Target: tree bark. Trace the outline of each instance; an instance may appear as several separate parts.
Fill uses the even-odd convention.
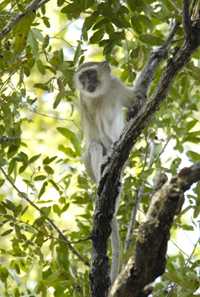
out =
[[[170,235],[170,231],[175,215],[179,213],[184,200],[184,192],[190,188],[192,184],[200,180],[200,162],[190,167],[182,169],[177,176],[173,177],[168,183],[164,184],[160,190],[153,195],[152,201],[146,216],[146,221],[140,226],[136,243],[135,255],[129,259],[127,264],[112,287],[109,297],[137,297],[144,296],[145,292],[144,291],[145,286],[152,282],[165,271],[167,245]]]
[[[120,177],[125,163],[128,158],[130,152],[144,128],[146,127],[160,105],[166,97],[170,86],[177,73],[181,70],[188,61],[193,53],[198,47],[200,43],[200,22],[195,21],[191,29],[192,36],[190,40],[186,39],[183,45],[168,62],[155,92],[149,100],[146,100],[146,94],[142,92],[143,88],[141,84],[145,83],[141,80],[137,88],[139,92],[139,98],[142,102],[146,102],[143,107],[139,110],[135,117],[132,117],[127,124],[119,140],[114,144],[112,149],[108,156],[107,164],[104,167],[104,169],[97,193],[93,225],[92,237],[93,247],[92,264],[90,277],[92,297],[108,297],[110,283],[109,270],[109,260],[107,254],[107,242],[111,232],[111,221],[114,215],[116,199],[119,193],[120,181]],[[164,272],[164,255],[166,251],[167,242],[169,238],[169,227],[167,231],[164,224],[159,224],[159,233],[163,234],[162,246],[155,246],[155,256],[152,255],[150,262],[152,267],[152,275],[143,277],[150,281]],[[140,269],[140,274],[145,264],[143,258],[138,256],[136,266],[132,264],[133,258],[127,265],[134,268],[131,272],[132,277],[127,276],[127,280],[124,284],[124,292],[129,292],[129,286],[133,289],[137,282],[142,286],[141,278],[136,280],[133,276],[138,273],[135,269]],[[151,232],[151,230],[146,230],[145,228],[149,229],[149,224],[143,226],[139,233],[139,238],[143,239],[143,235],[144,231],[147,237],[152,236],[149,241],[154,242],[156,238]],[[160,251],[160,265],[159,270],[155,271],[154,262]],[[110,295],[113,296],[121,296],[125,297],[134,296],[139,296],[136,289],[136,295]],[[136,248],[138,255],[141,250],[140,248],[141,242],[139,241]],[[170,225],[174,216],[173,211],[169,218],[168,225]],[[152,63],[147,63],[147,65],[152,65]],[[176,209],[176,205],[172,208]],[[143,271],[144,275],[147,272]],[[155,66],[152,75],[155,70]],[[161,251],[163,247],[163,253]]]

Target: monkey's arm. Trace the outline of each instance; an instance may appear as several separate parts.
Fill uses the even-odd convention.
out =
[[[123,85],[123,89],[122,104],[124,107],[128,107],[127,108],[131,106],[136,99],[135,93],[132,87],[127,87]]]
[[[126,87],[126,86],[122,84],[121,87],[121,102],[122,106],[129,108],[133,103],[136,99],[136,95],[134,91],[133,87]]]
[[[116,79],[115,78],[114,84],[115,82],[115,87],[117,91],[117,96],[120,101],[121,105],[128,108],[129,107],[131,106],[136,99],[136,96],[133,87],[128,87],[123,84],[120,80]]]

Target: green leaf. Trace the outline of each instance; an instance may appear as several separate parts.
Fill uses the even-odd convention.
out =
[[[27,42],[28,40],[28,43],[30,46],[32,50],[32,52],[35,58],[38,54],[39,47],[38,42],[35,36],[33,31],[31,30],[28,35]]]
[[[57,95],[55,100],[53,104],[53,107],[55,110],[60,103],[64,96],[64,92],[59,92]]]
[[[194,215],[193,213],[194,220],[196,217],[197,219],[200,213],[200,201],[198,201],[197,200],[196,205],[194,209]]]
[[[62,48],[61,50],[54,51],[53,56],[50,60],[50,62],[53,66],[57,67],[63,64],[64,62],[64,56]]]
[[[34,86],[36,88],[43,89],[41,90],[49,91],[50,90],[48,84],[46,83],[35,83]]]
[[[97,23],[100,18],[101,20],[101,17],[99,17],[97,12],[93,12],[93,14],[85,18],[82,30],[83,38],[86,42],[88,38],[88,33],[89,29],[93,26],[96,21]]]
[[[50,175],[51,175],[55,172],[54,171],[49,165],[45,165],[44,168],[45,171]]]
[[[186,142],[186,141],[199,144],[200,142],[200,131],[196,131],[196,132],[187,133],[186,137],[184,137],[184,141]]]
[[[152,46],[161,45],[163,44],[163,40],[161,38],[154,35],[148,34],[142,34],[144,35],[139,35],[139,39],[144,43]]]
[[[3,10],[10,2],[10,0],[3,0],[0,4],[0,11],[4,11]]]
[[[42,206],[41,211],[45,216],[48,216],[50,214],[51,208],[52,207],[43,207]]]
[[[42,19],[46,27],[48,28],[52,27],[50,25],[49,18],[45,17],[42,18]]]
[[[69,208],[70,204],[71,203],[67,203],[63,206],[62,211],[63,212],[64,212]]]
[[[192,151],[188,151],[187,153],[188,157],[192,160],[191,161],[195,162],[199,162],[200,160],[200,154],[196,152]]]
[[[13,212],[15,212],[16,207],[14,203],[12,201],[8,200],[6,200],[5,204],[6,208],[12,211]]]
[[[192,225],[182,224],[181,223],[181,228],[188,231],[194,231],[194,227]]]
[[[80,14],[81,11],[80,2],[73,2],[75,3],[71,3],[63,8],[61,11],[63,13],[67,15],[69,19],[73,18],[77,18]]]
[[[39,192],[38,197],[39,198],[43,197],[42,196],[45,192],[46,188],[48,184],[48,183],[49,182],[45,181],[42,186]]]
[[[56,190],[60,193],[60,188],[59,187],[54,180],[50,179],[49,178],[49,183],[51,183]]]
[[[65,0],[57,0],[57,4],[58,6],[62,6],[65,2]]]
[[[137,16],[135,16],[131,18],[131,23],[134,30],[139,34],[141,34],[143,32],[143,28],[140,22],[139,21],[139,17]]]
[[[54,204],[53,207],[53,211],[58,215],[60,215],[62,212],[58,205],[56,204]]]
[[[30,164],[35,162],[41,155],[42,154],[39,154],[35,155],[28,160],[29,165]]]
[[[0,278],[4,284],[5,282],[6,284],[6,281],[9,275],[9,273],[7,269],[8,268],[6,268],[2,266],[0,266]]]
[[[43,42],[42,48],[45,49],[48,47],[50,38],[49,39],[49,35],[46,35]]]
[[[46,71],[46,68],[42,61],[39,59],[38,59],[36,63],[37,63],[37,65],[39,72],[43,75],[45,75]]]
[[[75,158],[76,156],[76,152],[69,147],[63,146],[65,145],[60,144],[58,147],[58,149],[64,153],[68,156],[72,158]]]
[[[33,178],[35,179],[33,180],[37,181],[41,181],[46,179],[47,177],[44,175],[39,175]]]
[[[49,164],[54,161],[57,157],[58,156],[56,156],[49,158],[50,157],[46,157],[43,161],[43,164],[47,164],[45,165]]]
[[[193,120],[186,122],[186,128],[188,132],[190,130],[199,122],[195,119],[193,119]]]
[[[104,30],[99,30],[95,32],[90,39],[90,43],[98,43],[101,39],[102,41],[102,39],[104,35]]]
[[[14,145],[10,145],[10,146],[7,153],[7,157],[10,158],[12,157],[18,152],[19,146]]]
[[[59,133],[60,133],[70,141],[74,148],[77,154],[80,155],[80,151],[81,151],[80,147],[80,143],[74,132],[73,132],[70,130],[66,128],[60,127],[57,128],[57,129]]]
[[[17,168],[16,161],[16,159],[12,159],[9,164],[8,167],[8,174],[11,175],[13,171]]]
[[[5,180],[0,178],[0,187],[4,184]]]
[[[12,231],[13,233],[13,229],[10,229],[6,231],[1,234],[0,235],[0,236],[4,237],[2,236],[6,236],[9,235]]]
[[[19,20],[14,28],[14,37],[15,35],[14,49],[17,54],[19,53],[25,48],[26,44],[27,37],[32,23],[35,17],[34,13],[29,13],[31,14],[26,15]]]
[[[26,164],[22,165],[19,169],[19,173],[20,173],[24,172],[28,165],[29,164]]]
[[[74,65],[76,65],[78,61],[78,60],[82,54],[83,52],[82,48],[81,50],[82,42],[83,41],[78,41],[78,46],[77,46],[74,54],[74,58],[73,61]]]

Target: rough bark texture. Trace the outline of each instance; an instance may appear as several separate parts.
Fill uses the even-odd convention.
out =
[[[137,115],[128,122],[126,127],[119,140],[115,143],[111,152],[108,157],[108,161],[104,169],[98,190],[95,209],[92,235],[93,247],[92,266],[90,276],[92,297],[108,297],[110,283],[109,272],[109,262],[107,254],[107,242],[111,232],[111,222],[114,212],[116,200],[119,190],[120,178],[123,167],[128,157],[130,152],[144,128],[148,125],[149,121],[159,107],[161,103],[165,98],[169,89],[171,83],[176,75],[188,61],[193,53],[199,45],[200,41],[200,24],[196,22],[191,31],[190,40],[186,40],[181,48],[177,52],[173,58],[169,61],[164,71],[155,93],[147,102],[144,94],[140,91],[140,100],[147,103],[140,109]],[[132,264],[133,259],[131,259],[127,267],[133,267],[128,273],[125,279],[123,291],[128,295],[110,295],[113,296],[121,296],[125,297],[138,296],[143,296],[138,293],[144,283],[141,279],[133,277],[138,273],[142,273],[146,284],[164,272],[165,262],[164,257],[169,236],[169,228],[165,229],[165,224],[171,225],[178,198],[175,199],[171,198],[166,200],[166,205],[173,213],[167,212],[167,217],[164,218],[165,209],[162,210],[163,219],[157,228],[157,233],[152,233],[151,228],[155,227],[155,222],[152,220],[152,227],[148,224],[141,227],[139,234],[140,239],[137,244],[136,252],[138,256],[136,260],[136,266]],[[139,256],[146,248],[142,243],[147,236],[149,244],[153,243],[156,239],[159,232],[163,235],[162,241],[162,245],[156,246],[154,251],[155,255],[148,259],[148,265],[152,267],[152,272],[145,270],[145,260]],[[132,295],[128,293],[135,285],[136,289]],[[154,261],[158,258],[161,262],[155,264],[159,266],[156,269]],[[143,82],[141,79],[140,84],[142,91]],[[137,85],[137,91],[141,88]],[[141,287],[137,289],[137,283]],[[151,274],[148,277],[147,272]]]
[[[144,287],[155,280],[160,275],[165,271],[167,245],[170,234],[170,229],[172,225],[174,217],[180,210],[183,203],[184,193],[195,182],[200,181],[200,162],[188,168],[183,168],[177,176],[172,178],[169,183],[167,183],[157,192],[153,196],[151,205],[148,211],[146,221],[140,227],[136,244],[135,256],[130,258],[126,266],[112,287],[109,297],[139,297],[144,295]]]

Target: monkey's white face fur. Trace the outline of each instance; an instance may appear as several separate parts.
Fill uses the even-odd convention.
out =
[[[105,62],[90,62],[82,64],[79,68],[75,74],[74,78],[76,87],[80,92],[84,96],[91,98],[94,98],[99,97],[106,94],[110,86],[111,76],[111,70],[109,65],[108,62],[104,61]]]

